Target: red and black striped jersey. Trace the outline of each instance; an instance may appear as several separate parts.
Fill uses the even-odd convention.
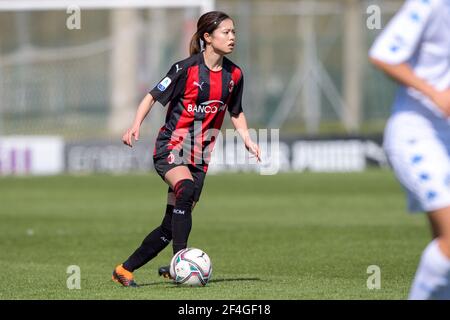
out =
[[[224,57],[221,71],[213,71],[208,68],[204,61],[203,53],[199,53],[174,64],[164,78],[150,92],[153,98],[164,105],[170,102],[167,112],[164,125],[160,130],[156,142],[154,152],[154,157],[167,155],[176,151],[191,164],[201,168],[206,172],[215,140],[223,122],[226,110],[232,115],[237,115],[242,112],[243,74],[240,68],[228,59]]]

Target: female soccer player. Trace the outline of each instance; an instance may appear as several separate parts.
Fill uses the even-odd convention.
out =
[[[433,233],[433,239],[424,250],[409,295],[409,299],[450,299],[450,105],[450,0],[408,0],[376,40],[370,51],[371,62],[401,84],[393,108],[393,112],[386,125],[384,137],[384,148],[397,177],[407,192],[410,211],[423,211],[427,213]]]
[[[169,186],[167,205],[165,215],[161,224],[147,236],[133,254],[113,271],[113,280],[125,286],[136,286],[132,272],[150,261],[173,240],[173,254],[186,247],[192,224],[191,212],[200,196],[208,167],[209,155],[213,148],[215,139],[220,129],[227,109],[231,116],[231,121],[243,140],[247,149],[260,161],[260,151],[258,145],[251,140],[242,108],[243,76],[241,69],[224,56],[233,51],[236,40],[233,20],[223,12],[213,11],[202,15],[198,20],[196,32],[192,38],[190,46],[190,57],[174,64],[166,75],[153,90],[149,92],[139,105],[132,127],[126,131],[122,138],[124,144],[132,147],[132,136],[138,141],[140,126],[156,100],[164,105],[170,102],[164,125],[160,130],[156,141],[153,158],[156,171]],[[168,277],[168,267],[159,268],[159,274]]]

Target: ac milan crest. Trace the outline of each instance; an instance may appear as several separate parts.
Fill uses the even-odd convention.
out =
[[[171,153],[170,153],[167,158],[167,162],[170,164],[173,164],[175,160],[175,156]]]

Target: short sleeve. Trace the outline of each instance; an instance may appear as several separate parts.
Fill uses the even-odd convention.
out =
[[[228,108],[230,115],[237,115],[243,112],[242,104],[242,100],[244,85],[244,79],[243,74],[242,74],[240,79],[236,86],[236,87],[232,94],[233,94],[230,101]]]
[[[377,38],[371,48],[369,53],[370,57],[377,59],[390,64],[399,64],[407,62],[413,56],[417,49],[424,32],[431,18],[432,14],[440,0],[408,0],[391,20],[382,32]]]
[[[185,72],[184,68],[177,63],[173,65],[169,71],[163,79],[149,92],[155,100],[159,102],[163,105],[165,105],[174,98],[178,96],[181,92],[182,85],[180,84],[182,79]]]

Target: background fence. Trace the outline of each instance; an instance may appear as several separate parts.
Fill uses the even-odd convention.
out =
[[[1,134],[46,133],[63,135],[69,139],[116,136],[131,120],[132,113],[143,96],[164,74],[173,62],[187,56],[187,46],[202,8],[153,8],[80,10],[81,29],[69,29],[66,24],[70,14],[66,10],[0,11],[0,100]],[[380,133],[388,115],[395,85],[387,81],[379,81],[385,77],[369,65],[366,58],[369,46],[380,31],[368,29],[367,21],[370,16],[366,9],[373,4],[380,7],[383,27],[401,2],[391,1],[215,1],[216,9],[227,11],[235,20],[238,34],[238,45],[231,58],[243,68],[246,75],[245,110],[252,127],[281,127],[282,134],[361,133]],[[154,125],[162,123],[163,111],[157,106],[150,122]]]

